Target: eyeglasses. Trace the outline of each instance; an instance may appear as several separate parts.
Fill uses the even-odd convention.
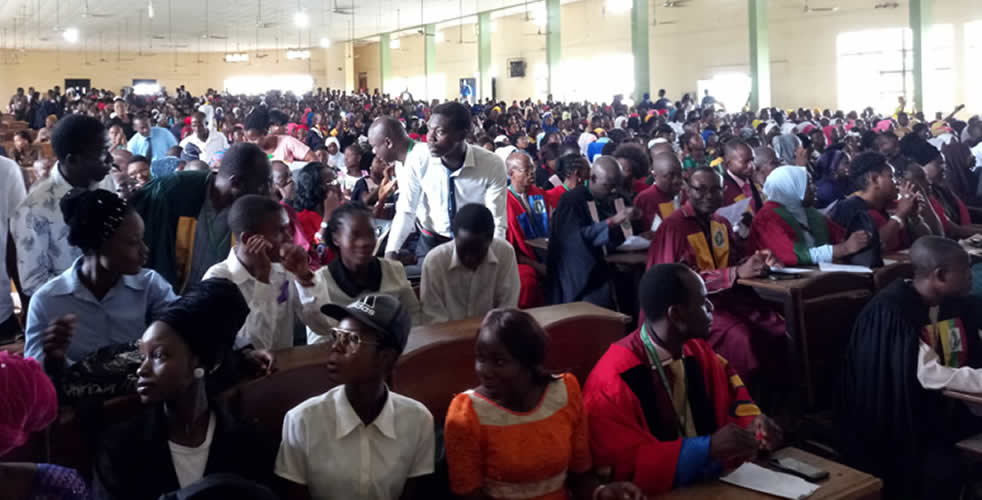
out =
[[[374,341],[368,341],[363,339],[358,332],[337,328],[331,328],[327,343],[333,347],[339,346],[345,356],[352,356],[357,353],[362,344],[377,345],[381,343]]]

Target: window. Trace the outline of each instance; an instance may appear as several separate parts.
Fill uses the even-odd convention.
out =
[[[235,76],[224,80],[224,87],[226,91],[234,95],[244,94],[249,95],[256,95],[265,93],[271,90],[278,90],[284,92],[291,91],[297,96],[312,91],[314,84],[313,77],[309,75],[294,74],[292,75]]]
[[[634,70],[633,53],[623,53],[588,57],[564,59],[561,64],[553,86],[554,95],[558,100],[573,101],[611,102],[614,95],[620,94],[627,97],[634,93]],[[536,94],[541,97],[544,93],[540,91]],[[540,72],[536,70],[537,80]]]
[[[909,28],[889,28],[842,33],[837,36],[838,87],[839,105],[840,109],[860,111],[870,105],[879,113],[892,113],[898,105],[897,98],[904,95],[909,104],[913,103],[913,49],[912,33]],[[952,109],[953,75],[952,25],[934,25],[926,33],[926,51],[924,55],[924,77],[925,111],[929,112]]]
[[[728,112],[735,112],[741,110],[748,101],[752,85],[751,77],[744,73],[721,73],[716,75],[710,80],[697,80],[697,93],[694,97],[695,104],[700,104],[705,95],[705,91],[709,89],[709,94],[716,99],[717,103],[721,103]]]
[[[972,91],[974,85],[978,82],[982,81],[982,67],[979,63],[982,59],[982,19],[964,24],[965,52],[962,64],[965,69],[964,82],[965,96],[967,100],[966,104],[969,110],[976,112],[982,108],[982,93]]]

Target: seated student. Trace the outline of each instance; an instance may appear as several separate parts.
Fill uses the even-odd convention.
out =
[[[549,336],[528,313],[512,309],[495,309],[485,316],[477,337],[475,370],[481,385],[456,396],[451,403],[445,420],[445,444],[451,491],[462,499],[513,499],[516,491],[526,492],[521,498],[541,500],[641,499],[641,492],[629,482],[601,485],[593,471],[588,434],[588,424],[579,384],[573,374],[552,375],[543,368],[549,345]]]
[[[148,325],[148,317],[157,314],[177,297],[162,276],[152,270],[142,268],[147,258],[147,248],[143,240],[144,225],[141,217],[123,200],[110,191],[74,189],[61,200],[61,207],[68,229],[67,241],[84,253],[64,272],[40,288],[32,298],[27,319],[25,353],[43,363],[50,374],[107,345],[134,342]]]
[[[751,149],[743,140],[736,139],[727,142],[723,147],[724,155],[723,192],[722,206],[729,206],[747,199],[751,199],[743,220],[740,225],[740,234],[742,238],[747,236],[752,217],[762,207],[765,200],[761,193],[761,187],[754,182],[754,175],[753,154]]]
[[[835,149],[829,149],[823,153],[819,159],[815,171],[817,180],[816,185],[816,199],[815,208],[824,209],[845,198],[855,191],[850,179],[850,173],[851,159],[849,154],[843,151]]]
[[[680,206],[679,196],[685,183],[682,173],[682,167],[677,156],[672,153],[657,153],[652,160],[652,169],[654,180],[654,184],[638,194],[634,200],[634,207],[640,211],[641,224],[644,231],[656,231],[663,221],[673,214]]]
[[[847,263],[871,267],[883,267],[882,255],[908,248],[913,240],[921,236],[930,234],[930,230],[919,214],[920,203],[911,184],[906,182],[899,192],[893,177],[893,171],[883,155],[876,153],[862,153],[852,161],[850,176],[852,183],[860,190],[835,205],[829,217],[850,234],[857,231],[864,231],[872,235],[865,248],[845,259]],[[896,201],[892,216],[886,209]]]
[[[257,195],[247,195],[236,200],[229,212],[229,228],[237,240],[226,260],[213,266],[206,273],[203,279],[216,278],[228,279],[238,286],[251,310],[235,341],[238,347],[248,346],[249,350],[270,351],[292,347],[295,322],[299,319],[317,315],[316,311],[304,313],[294,282],[304,286],[313,286],[313,274],[310,270],[305,251],[292,243],[293,236],[289,218],[281,205],[271,198]],[[301,271],[299,276],[291,271]]]
[[[343,202],[343,196],[340,188],[337,184],[337,176],[330,168],[319,162],[311,162],[306,165],[295,174],[296,182],[296,193],[292,205],[296,210],[296,223],[308,245],[306,249],[310,258],[312,268],[317,269],[333,260],[334,255],[327,251],[323,251],[321,234],[334,209]]]
[[[415,326],[425,322],[419,302],[408,280],[405,269],[400,262],[376,257],[374,251],[377,244],[377,238],[372,221],[372,214],[361,204],[350,202],[342,205],[333,211],[325,231],[326,243],[337,258],[313,273],[311,286],[304,286],[305,281],[298,281],[299,298],[305,310],[310,309],[318,310],[327,303],[341,304],[350,303],[369,294],[386,294],[397,298],[408,310]],[[305,315],[305,321],[308,326],[308,345],[328,341],[332,329],[337,326],[336,322],[322,315]],[[301,277],[306,275],[306,271],[294,260],[290,259],[284,263],[294,275]]]
[[[749,238],[749,248],[761,250],[768,249],[783,263],[790,266],[805,266],[831,262],[848,256],[866,247],[870,236],[864,230],[856,231],[845,238],[844,230],[813,207],[815,200],[815,188],[805,167],[783,166],[774,170],[765,183],[763,190],[768,200],[754,218]]]
[[[339,175],[339,180],[344,194],[349,198],[358,181],[363,178],[366,174],[361,168],[361,164],[363,152],[361,148],[357,143],[353,143],[346,148],[344,154],[344,166]]]
[[[609,270],[605,257],[606,252],[613,250],[625,240],[621,224],[637,216],[636,208],[627,207],[615,214],[601,214],[598,205],[616,197],[622,179],[620,167],[612,157],[598,157],[592,170],[589,186],[580,186],[563,196],[553,215],[547,257],[547,303],[554,304],[583,301],[610,308],[614,306],[610,283]]]
[[[573,190],[587,182],[590,177],[590,165],[584,156],[577,154],[568,154],[560,157],[557,161],[556,177],[562,183],[544,192],[544,196],[549,207],[553,210],[558,207],[559,201],[563,194]]]
[[[946,159],[934,146],[915,135],[909,135],[902,141],[905,154],[923,167],[914,175],[923,178],[924,190],[934,212],[939,218],[944,229],[944,234],[953,239],[964,239],[982,232],[982,226],[972,224],[971,217],[967,207],[958,196],[954,194],[948,185],[945,173]],[[945,151],[948,156],[962,154],[965,160],[975,161],[969,149],[957,142],[945,147]],[[916,164],[908,164],[908,170]]]
[[[150,163],[148,159],[141,155],[132,155],[128,161],[126,166],[125,173],[133,182],[131,189],[141,189],[151,178],[151,174]]]
[[[367,295],[344,307],[328,303],[321,310],[338,323],[329,336],[328,369],[341,385],[302,403],[288,412],[283,421],[282,439],[274,471],[282,480],[285,500],[318,500],[335,499],[370,500],[413,500],[421,497],[418,490],[421,480],[434,471],[435,445],[433,416],[421,403],[390,391],[386,384],[399,357],[405,348],[411,327],[409,310],[395,298],[387,295]]]
[[[638,144],[626,143],[618,146],[612,155],[618,162],[621,167],[624,178],[623,185],[625,194],[629,194],[632,199],[640,193],[650,187],[645,181],[648,176],[651,169],[650,159],[644,148]]]
[[[152,180],[142,189],[132,194],[129,201],[147,224],[146,241],[150,248],[149,267],[157,271],[179,291],[197,282],[211,266],[221,261],[227,256],[232,244],[228,223],[228,209],[238,197],[248,194],[268,194],[270,189],[271,167],[266,154],[252,143],[233,144],[223,156],[221,166],[216,174],[205,172],[182,172]]]
[[[925,236],[914,242],[910,254],[914,269],[914,280],[897,280],[881,291],[866,305],[856,321],[846,350],[841,392],[841,440],[844,458],[851,464],[884,480],[884,498],[958,498],[964,485],[973,479],[961,463],[955,442],[982,431],[978,418],[971,415],[965,406],[947,401],[940,392],[945,389],[976,393],[982,392],[982,345],[977,334],[982,326],[977,299],[966,298],[971,285],[970,258],[957,242],[934,236]]]
[[[3,409],[0,413],[0,457],[28,442],[34,433],[41,432],[58,418],[58,402],[56,389],[37,361],[10,354],[4,350],[0,350],[0,385],[3,389]],[[78,471],[47,463],[0,463],[0,482],[3,486],[3,498],[15,500],[87,500],[91,498],[87,483]]]
[[[555,175],[558,180],[558,174],[557,163],[560,156],[561,149],[559,143],[543,143],[538,152],[539,161],[535,173],[535,186],[545,191],[559,186],[553,185],[552,180]]]
[[[492,309],[504,307],[516,307],[520,296],[520,282],[515,252],[509,242],[494,237],[495,225],[491,211],[481,204],[468,204],[459,209],[453,221],[453,240],[437,246],[425,258],[422,268],[420,299],[424,313],[428,321],[436,323],[482,316]]]
[[[358,202],[370,207],[376,218],[391,219],[394,207],[387,210],[386,204],[396,199],[398,185],[395,176],[395,167],[384,162],[381,156],[377,155],[373,158],[367,175],[359,180],[351,193],[351,201]]]
[[[770,266],[778,266],[782,263],[767,250],[756,251],[744,258],[739,241],[735,239],[728,221],[715,214],[722,202],[721,176],[709,166],[692,170],[689,180],[687,203],[662,223],[655,235],[648,253],[648,267],[658,264],[683,263],[699,273],[712,293],[713,305],[716,311],[709,342],[715,350],[721,353],[742,377],[751,378],[760,366],[759,353],[765,348],[778,348],[785,339],[785,322],[780,316],[753,295],[741,294],[735,287],[738,278],[752,278],[766,275]]]
[[[104,435],[95,461],[93,487],[96,498],[108,500],[154,500],[166,493],[183,488],[211,474],[232,473],[269,485],[275,452],[254,430],[238,422],[217,403],[208,386],[209,377],[229,357],[236,334],[245,322],[249,309],[238,288],[225,279],[210,279],[198,283],[163,311],[144,333],[140,343],[142,361],[137,371],[137,392],[146,409],[142,415],[112,428]]]
[[[701,277],[683,264],[660,264],[651,267],[641,280],[639,294],[645,319],[640,329],[610,346],[591,372],[584,389],[584,402],[588,418],[591,447],[596,467],[611,467],[614,480],[635,482],[647,495],[655,495],[711,478],[754,458],[762,449],[775,450],[781,445],[782,432],[772,421],[761,413],[737,373],[708,343],[714,308]]]
[[[530,157],[524,153],[513,153],[505,160],[511,184],[509,190],[507,207],[508,219],[508,229],[507,238],[514,248],[518,264],[518,271],[521,287],[518,303],[519,308],[527,308],[545,305],[543,292],[540,285],[540,280],[546,277],[546,265],[540,261],[534,248],[527,243],[528,239],[549,238],[549,209],[545,200],[545,193],[534,185],[534,165]]]

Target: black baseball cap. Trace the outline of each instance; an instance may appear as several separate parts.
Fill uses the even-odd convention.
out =
[[[342,320],[347,317],[352,317],[376,330],[379,335],[379,342],[396,348],[400,354],[405,348],[412,325],[408,310],[395,298],[389,295],[381,294],[375,294],[365,296],[343,307],[335,304],[327,304],[321,307],[322,313],[338,321]]]

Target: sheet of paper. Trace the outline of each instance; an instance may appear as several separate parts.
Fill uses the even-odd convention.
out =
[[[887,266],[895,264],[899,261],[891,259],[883,259],[884,265],[885,266]]]
[[[871,274],[873,271],[869,267],[828,263],[819,263],[819,269],[824,272],[837,272],[856,273]]]
[[[621,245],[617,247],[617,251],[641,251],[649,248],[651,243],[650,240],[640,236],[634,235],[627,238]]]
[[[815,269],[807,268],[785,267],[781,268],[775,267],[770,267],[770,273],[787,274],[801,274],[810,273],[815,271]]]
[[[815,492],[819,486],[792,475],[773,471],[749,462],[744,464],[729,474],[720,478],[724,482],[748,489],[761,492],[783,498],[796,500],[805,498]]]
[[[751,201],[751,197],[720,208],[716,212],[716,214],[728,220],[733,227],[737,226],[742,219],[743,215],[747,210]]]

